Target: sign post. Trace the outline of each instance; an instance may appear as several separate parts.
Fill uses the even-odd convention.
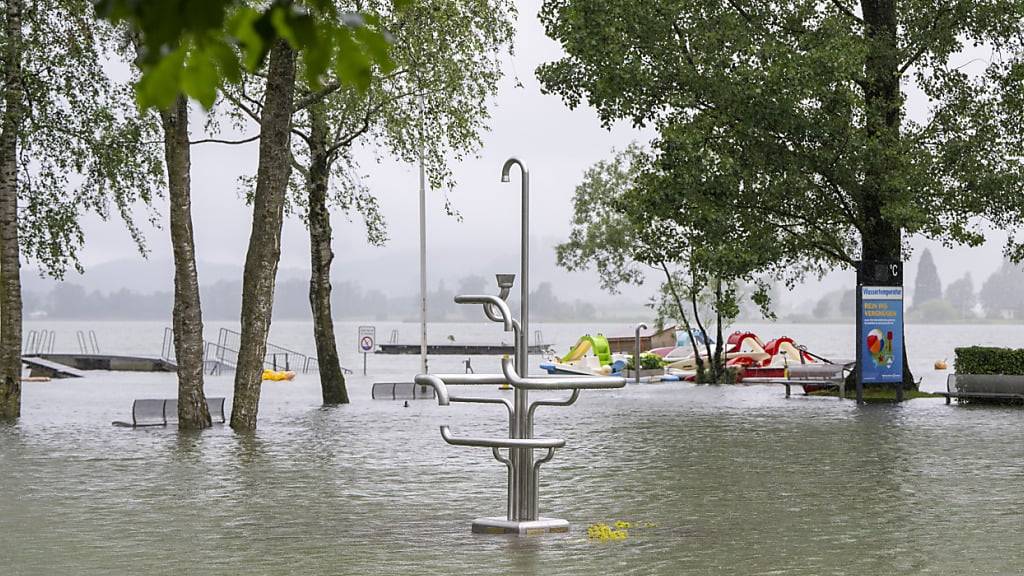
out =
[[[857,381],[856,394],[858,404],[863,403],[864,384],[896,384],[897,401],[903,401],[903,344],[904,332],[903,309],[902,263],[863,262],[858,266],[857,299]]]
[[[363,355],[363,375],[367,375],[367,354],[371,354],[376,352],[376,347],[375,326],[358,326],[358,349]]]

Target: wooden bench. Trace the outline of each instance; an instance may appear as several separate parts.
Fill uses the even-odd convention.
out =
[[[114,421],[112,425],[124,427],[132,427],[165,426],[169,423],[176,423],[178,418],[177,413],[177,398],[168,399],[137,399],[133,402],[132,411],[132,422]],[[225,397],[207,397],[207,403],[211,418],[214,422],[225,423],[226,421],[224,409]]]

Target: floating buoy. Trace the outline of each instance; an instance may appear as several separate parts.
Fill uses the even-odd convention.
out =
[[[948,369],[948,365],[946,361],[947,360],[937,360],[934,364],[934,369],[937,370],[944,370]]]
[[[289,381],[295,378],[296,373],[291,371],[279,371],[264,369],[262,373],[261,379],[267,381]]]

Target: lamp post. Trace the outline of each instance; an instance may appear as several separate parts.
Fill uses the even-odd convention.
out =
[[[427,358],[427,289],[426,266],[426,183],[423,148],[422,141],[419,152],[419,235],[420,249],[419,259],[420,273],[420,313],[421,317],[420,336],[420,350],[421,368],[420,373],[424,374],[428,373]],[[424,104],[421,96],[420,101],[421,110]]]

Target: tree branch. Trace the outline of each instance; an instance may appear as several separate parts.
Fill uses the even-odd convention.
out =
[[[341,86],[339,82],[335,81],[324,86],[319,90],[299,100],[293,107],[293,113],[303,110],[316,103],[321,101],[329,95],[339,90]]]
[[[248,143],[258,140],[261,136],[261,134],[257,134],[254,136],[239,140],[228,140],[212,138],[190,141],[189,144],[194,145],[208,143],[213,143],[231,145],[236,145]]]
[[[904,64],[900,66],[897,73],[897,77],[900,77],[926,53],[930,45],[927,41],[922,40],[920,45],[913,54]],[[934,32],[938,26],[939,22],[948,14],[952,12],[953,8],[947,7],[936,12],[934,19],[929,27],[928,34]]]
[[[841,0],[831,0],[831,3],[841,12],[854,20],[863,26],[864,23],[863,19],[855,14],[855,13],[841,2]]]

